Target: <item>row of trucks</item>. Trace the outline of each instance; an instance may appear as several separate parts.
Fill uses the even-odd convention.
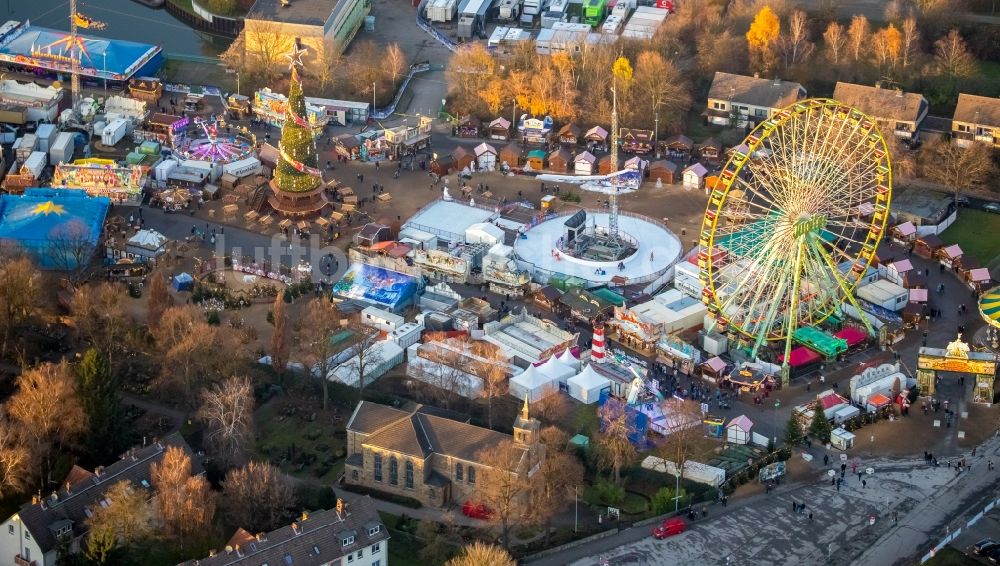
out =
[[[656,0],[655,6],[637,6],[637,0],[429,0],[425,7],[425,16],[430,22],[441,23],[457,20],[457,37],[461,40],[470,39],[476,35],[482,36],[486,21],[491,18],[501,22],[519,22],[526,27],[534,27],[537,19],[543,29],[551,29],[557,22],[586,23],[591,29],[600,27],[604,34],[618,34],[635,39],[649,38],[674,8],[673,0]]]

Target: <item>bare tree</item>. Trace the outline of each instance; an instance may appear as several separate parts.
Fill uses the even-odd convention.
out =
[[[852,59],[855,63],[859,62],[869,46],[871,32],[869,23],[866,17],[862,15],[855,15],[852,19],[847,31],[847,47]]]
[[[493,400],[507,393],[509,386],[509,379],[510,375],[509,366],[510,361],[503,349],[485,341],[476,341],[473,346],[474,353],[484,361],[480,362],[479,371],[483,380],[483,387],[482,396],[487,402],[487,419],[489,428],[493,428]]]
[[[211,529],[215,508],[214,494],[204,475],[192,476],[192,466],[190,456],[182,449],[176,446],[170,446],[159,463],[152,465],[151,477],[160,518],[166,534],[180,538],[182,542],[199,533]]]
[[[50,249],[49,256],[55,266],[65,272],[70,280],[75,283],[79,281],[95,251],[95,243],[90,229],[81,221],[75,219],[54,227],[49,233]]]
[[[801,10],[795,10],[789,16],[787,29],[778,42],[783,54],[786,70],[805,61],[812,53],[815,46],[810,39],[810,24],[807,14]]]
[[[116,351],[121,350],[125,336],[133,324],[124,304],[126,292],[123,286],[115,283],[102,282],[94,285],[81,285],[74,290],[70,303],[71,321],[80,337],[88,343],[98,349],[113,363]]]
[[[847,42],[847,36],[844,27],[836,22],[831,22],[827,28],[823,35],[827,58],[835,67],[839,67],[844,54],[844,49]]]
[[[355,41],[351,49],[351,60],[354,64],[348,79],[354,90],[358,96],[372,94],[373,83],[377,83],[385,77],[386,72],[383,68],[384,64],[383,57],[378,46],[370,40]]]
[[[326,92],[335,85],[337,77],[337,71],[342,68],[344,60],[343,53],[343,46],[341,42],[336,40],[330,40],[324,42],[322,49],[316,55],[313,59],[313,63],[310,67],[310,76],[315,78],[321,92]]]
[[[962,192],[983,186],[996,175],[996,167],[993,161],[991,148],[984,143],[972,142],[968,147],[962,148],[946,140],[936,140],[925,145],[922,151],[929,157],[922,160],[924,176],[944,186],[953,188],[956,199]]]
[[[244,466],[229,471],[223,484],[224,495],[223,502],[223,509],[231,525],[253,532],[270,531],[283,524],[289,516],[289,510],[294,503],[293,491],[287,480],[278,468],[268,463],[251,461]]]
[[[0,415],[0,498],[6,498],[14,494],[24,491],[30,484],[31,471],[34,467],[33,459],[35,455],[31,447],[24,428],[8,420],[5,415]]]
[[[289,51],[293,44],[293,38],[285,32],[281,23],[269,19],[258,14],[248,16],[246,20],[248,24],[240,34],[243,39],[246,61],[250,66],[251,73],[260,77],[266,82],[272,81],[283,66],[283,56]]]
[[[179,383],[186,399],[193,400],[196,387],[209,381],[210,375],[217,364],[233,360],[235,352],[229,351],[222,347],[223,342],[218,328],[207,323],[201,311],[193,306],[179,306],[165,310],[159,324],[152,329],[154,338],[160,352],[163,382],[167,384]],[[227,351],[225,357],[218,354],[223,351]]]
[[[153,273],[150,279],[148,288],[147,309],[147,324],[151,327],[158,325],[164,313],[168,308],[172,307],[174,302],[172,297],[169,292],[167,280],[162,271],[158,270]]]
[[[595,446],[598,461],[603,468],[612,470],[615,484],[621,484],[621,469],[630,463],[637,453],[629,437],[636,432],[633,415],[630,414],[625,403],[611,398],[597,410],[601,426]]]
[[[56,364],[47,363],[25,371],[18,378],[18,390],[7,403],[9,414],[28,435],[32,444],[32,453],[38,457],[43,465],[39,478],[44,480],[47,472],[51,472],[50,458],[54,445],[63,446],[77,439],[86,427],[86,417],[81,403],[76,394],[76,381],[74,373],[66,361]]]
[[[480,451],[477,456],[479,464],[475,492],[476,500],[486,506],[491,512],[489,520],[500,527],[502,541],[505,547],[510,546],[510,531],[515,526],[531,520],[531,499],[530,495],[535,488],[534,478],[527,475],[532,466],[527,460],[525,448],[517,445],[511,440],[505,440],[496,445]]]
[[[445,566],[516,566],[516,562],[507,551],[497,546],[484,543],[479,541],[476,541],[464,547],[459,555],[452,558],[445,563]]]
[[[546,545],[548,544],[552,520],[555,515],[567,506],[570,500],[570,492],[577,489],[583,482],[583,466],[575,456],[565,451],[568,443],[568,434],[555,427],[548,427],[542,431],[542,439],[546,449],[546,455],[539,468],[535,483],[536,488],[532,495],[532,509],[538,523],[544,525]]]
[[[419,372],[419,379],[430,385],[430,393],[440,405],[447,409],[456,401],[459,396],[470,397],[472,392],[468,380],[476,368],[468,364],[470,345],[467,340],[455,339],[448,339],[444,333],[429,333],[419,355],[432,363],[419,365],[411,363],[408,371]]]
[[[329,398],[329,372],[333,369],[332,359],[338,350],[332,340],[333,335],[341,329],[340,322],[340,312],[330,303],[320,298],[316,298],[305,305],[305,314],[298,322],[298,327],[296,333],[296,342],[300,349],[307,369],[312,375],[320,380],[322,385],[323,409],[327,409]]]
[[[0,348],[0,356],[6,355],[12,331],[19,329],[33,318],[39,310],[41,279],[33,263],[26,256],[13,259],[6,259],[0,263],[0,326],[2,326],[3,338]]]
[[[381,338],[379,331],[375,328],[365,324],[360,318],[353,318],[347,327],[352,333],[351,347],[355,355],[343,365],[352,377],[357,377],[357,385],[360,395],[366,386],[371,373],[380,365],[385,362],[380,344]]]
[[[957,29],[952,29],[946,36],[936,41],[934,45],[934,58],[936,71],[943,77],[953,82],[959,79],[968,77],[974,74],[976,69],[976,60],[969,51],[965,41]]]
[[[122,480],[112,485],[104,495],[107,505],[94,506],[92,514],[87,520],[92,537],[110,539],[126,547],[154,535],[156,513],[148,493],[143,489],[137,487],[128,480]]]
[[[915,18],[911,16],[903,20],[900,28],[902,35],[902,67],[909,68],[919,53],[919,46],[920,34],[917,22]]]
[[[666,461],[672,461],[676,467],[679,481],[683,480],[684,474],[684,467],[688,461],[699,453],[699,446],[704,438],[703,430],[701,426],[702,416],[698,402],[670,398],[662,403],[663,414],[667,416],[670,429],[665,439],[657,445],[656,454]]]
[[[407,56],[400,47],[398,43],[393,42],[387,46],[384,59],[384,71],[388,74],[394,90],[397,87],[398,83],[406,73],[407,67]]]
[[[290,348],[290,342],[288,321],[283,292],[279,292],[276,297],[272,307],[273,323],[273,331],[271,341],[271,359],[272,365],[276,372],[282,374],[287,371],[287,366],[289,362]]]
[[[661,135],[665,132],[675,132],[681,129],[686,113],[691,105],[691,96],[681,71],[673,62],[652,51],[642,51],[636,59],[635,76],[631,91],[631,95],[626,104],[627,111],[626,116],[632,124],[650,124],[650,117],[654,117],[654,125],[661,129],[656,135]]]
[[[254,400],[252,387],[247,379],[242,377],[231,377],[202,395],[203,402],[197,416],[205,423],[205,441],[210,451],[226,465],[238,465],[246,461],[246,455],[254,440],[253,429],[253,420]]]

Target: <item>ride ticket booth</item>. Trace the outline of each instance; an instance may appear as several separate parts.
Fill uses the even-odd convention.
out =
[[[918,354],[917,382],[922,395],[935,395],[935,380],[939,372],[949,372],[974,375],[975,381],[972,402],[992,405],[994,401],[997,363],[993,353],[971,351],[969,345],[961,340],[960,335],[944,349],[937,348],[921,347]]]

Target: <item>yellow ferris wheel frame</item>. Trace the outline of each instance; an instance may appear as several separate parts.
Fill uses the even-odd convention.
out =
[[[716,278],[713,274],[717,231],[731,192],[745,166],[755,154],[765,148],[765,142],[782,128],[794,121],[817,112],[846,122],[852,127],[860,130],[860,136],[868,146],[867,151],[875,160],[874,175],[877,185],[872,196],[874,209],[865,234],[849,272],[842,275],[828,255],[825,260],[840,291],[860,311],[853,298],[853,292],[873,261],[877,247],[883,236],[888,222],[892,190],[892,172],[888,147],[875,119],[856,108],[832,99],[814,98],[796,102],[777,112],[756,126],[727,161],[710,193],[699,237],[698,267],[703,288],[702,302],[709,307],[709,315],[723,328],[730,327],[744,337],[757,340],[754,346],[754,354],[763,341],[786,340],[786,365],[792,336],[796,326],[794,316],[785,318],[788,323],[780,333],[769,332],[762,338],[760,334],[747,331],[741,324],[729,320],[720,301]],[[830,310],[812,322],[817,323],[825,320],[834,313]],[[798,309],[796,292],[789,311]],[[800,272],[794,274],[794,288],[798,289]],[[873,333],[867,321],[863,321],[869,332]]]

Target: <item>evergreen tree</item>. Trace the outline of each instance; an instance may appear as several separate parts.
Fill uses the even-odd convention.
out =
[[[829,441],[832,428],[821,404],[818,400],[815,405],[814,415],[809,430],[811,435],[824,444]]]
[[[291,73],[290,86],[279,148],[280,156],[274,174],[274,182],[281,190],[291,192],[305,192],[315,189],[322,181],[318,167],[319,163],[314,133],[308,120],[300,73],[302,63],[300,59],[305,50],[297,46],[289,57],[291,61]]]
[[[107,358],[98,350],[92,348],[87,351],[77,368],[78,384],[78,392],[89,426],[86,443],[90,453],[97,462],[112,460],[129,447],[130,439],[123,417],[118,389],[120,381],[115,378]]]
[[[794,447],[799,445],[803,442],[804,436],[801,425],[797,416],[793,414],[789,418],[786,424],[786,430],[784,436],[784,444],[788,447]]]

